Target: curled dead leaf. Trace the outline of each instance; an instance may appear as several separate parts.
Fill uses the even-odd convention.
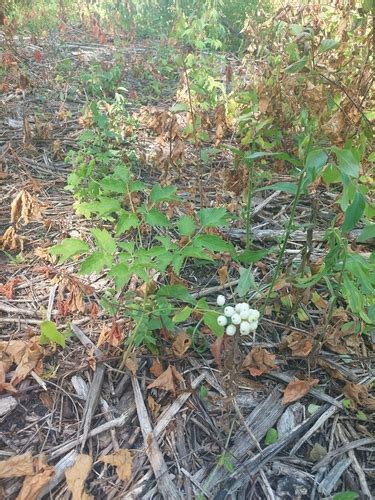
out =
[[[277,368],[275,364],[275,358],[277,357],[266,350],[260,347],[255,347],[248,353],[243,363],[243,367],[249,371],[252,376],[259,376]]]
[[[17,234],[14,228],[15,227],[10,226],[4,233],[4,234],[0,236],[0,249],[3,250],[14,250],[21,249],[22,251],[23,245],[22,239],[17,235]]]
[[[150,373],[156,377],[158,377],[162,374],[164,370],[162,365],[161,364],[158,359],[154,359],[152,364],[150,368]]]
[[[313,338],[302,333],[297,331],[292,331],[285,339],[287,346],[292,352],[292,356],[303,357],[307,357],[310,353],[313,347]]]
[[[136,358],[134,354],[130,354],[127,358],[125,362],[125,366],[131,371],[134,376],[136,375],[138,366],[137,363]]]
[[[38,498],[39,494],[45,487],[49,483],[50,479],[54,474],[54,467],[47,464],[45,460],[44,456],[41,455],[33,459],[34,472],[33,475],[26,476],[24,481],[20,492],[17,497],[17,500],[35,500]]]
[[[11,280],[4,285],[0,285],[0,294],[4,295],[8,299],[12,299],[14,290],[17,285],[22,282],[22,278],[18,277]]]
[[[349,382],[347,382],[343,390],[344,395],[349,398],[352,404],[353,409],[357,409],[358,406],[363,407],[374,412],[375,408],[375,397],[368,395],[369,387],[366,385],[362,385],[356,384]]]
[[[290,382],[284,390],[284,393],[282,401],[284,405],[298,400],[305,396],[310,390],[314,386],[319,383],[319,379],[300,380],[296,378]]]
[[[0,461],[0,478],[7,478],[28,476],[32,476],[34,473],[33,460],[31,452],[28,452],[21,455],[17,455],[6,460]]]
[[[40,345],[36,337],[27,341],[17,340],[9,341],[0,341],[0,359],[4,362],[17,365],[16,369],[9,384],[14,387],[28,376],[30,372],[34,370],[38,373],[42,372],[42,364],[43,349]],[[8,385],[6,390],[12,390]],[[6,387],[3,386],[4,390]]]
[[[69,468],[65,471],[65,475],[68,489],[72,494],[72,500],[88,500],[92,498],[92,496],[87,494],[85,490],[85,482],[91,470],[92,462],[92,458],[88,455],[83,454],[79,454],[76,459],[72,467]]]
[[[176,356],[180,358],[183,357],[186,352],[190,347],[192,342],[191,339],[190,335],[183,331],[179,331],[181,332],[178,332],[172,345],[173,351]]]
[[[99,460],[105,463],[116,467],[117,476],[120,480],[127,481],[131,479],[132,473],[132,464],[133,460],[130,451],[126,449],[121,449],[109,455],[100,456]]]
[[[42,215],[43,205],[26,190],[21,190],[14,199],[11,204],[11,223],[17,226],[20,221],[23,221],[26,225],[31,221],[40,220]]]
[[[155,399],[150,395],[149,395],[147,399],[148,406],[150,410],[153,417],[156,418],[157,418],[160,412],[161,406],[159,403],[157,403]]]
[[[218,273],[219,277],[220,285],[223,286],[228,282],[228,267],[225,265],[218,269]]]
[[[171,392],[174,394],[176,393],[176,385],[180,382],[185,382],[182,376],[174,367],[170,365],[157,379],[147,386],[147,389],[156,388]]]

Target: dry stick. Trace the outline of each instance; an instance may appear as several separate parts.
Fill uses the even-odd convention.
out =
[[[81,451],[83,450],[89,433],[92,420],[99,401],[101,389],[103,384],[106,367],[103,363],[97,365],[87,398],[86,404],[85,405],[82,419],[83,431],[81,446]],[[96,355],[99,359],[102,357],[102,353],[83,332],[77,325],[72,325],[72,329],[74,333],[84,346],[93,348]]]
[[[166,499],[183,499],[173,482],[169,474],[168,469],[161,452],[151,425],[138,380],[133,374],[131,378],[139,421],[145,444],[145,451],[149,460],[155,476],[160,494]]]

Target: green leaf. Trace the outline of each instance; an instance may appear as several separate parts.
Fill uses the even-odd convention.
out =
[[[179,323],[183,322],[187,320],[191,314],[193,310],[191,307],[187,306],[185,306],[185,307],[179,310],[173,317],[173,322],[175,323]]]
[[[218,313],[214,311],[209,311],[204,313],[203,317],[203,321],[206,326],[217,336],[220,337],[224,335],[224,328],[218,325],[217,320],[219,313]]]
[[[288,66],[285,70],[286,73],[295,73],[301,71],[305,66],[307,62],[307,58],[305,55],[304,57]]]
[[[116,289],[118,290],[124,287],[128,282],[130,278],[133,273],[132,270],[127,263],[122,263],[116,265],[112,267],[109,273],[109,277],[110,275],[114,280]]]
[[[136,180],[129,182],[128,186],[129,192],[134,193],[132,192],[143,191],[145,187],[145,183],[139,180]]]
[[[305,165],[308,172],[311,173],[312,180],[315,180],[327,162],[329,156],[322,150],[313,150],[308,153],[306,159]]]
[[[190,216],[186,215],[185,215],[178,219],[177,223],[177,227],[179,232],[181,236],[190,236],[194,233],[196,229],[196,225],[194,221]]]
[[[257,189],[257,191],[271,190],[288,192],[289,193],[295,195],[297,192],[297,186],[295,183],[285,182],[278,182],[271,185],[265,186],[261,188]]]
[[[180,284],[174,285],[164,285],[157,291],[156,296],[161,297],[165,297],[174,299],[191,304],[195,304],[196,300],[190,295],[188,291],[184,286]]]
[[[111,235],[106,229],[101,229],[95,228],[91,230],[91,233],[94,238],[99,249],[108,254],[114,254],[117,248],[116,243],[114,239]]]
[[[174,186],[169,186],[163,187],[159,185],[161,184],[155,184],[152,189],[150,196],[152,203],[157,203],[165,201],[175,201],[180,199],[175,195],[177,188]]]
[[[337,166],[330,164],[325,169],[323,173],[323,179],[325,183],[330,184],[336,183],[340,182],[341,178],[340,171],[337,167]]]
[[[89,246],[83,241],[79,239],[73,238],[68,238],[63,240],[60,244],[54,246],[49,249],[49,254],[54,255],[60,256],[59,263],[63,263],[68,259],[74,256],[81,255],[89,251]]]
[[[198,216],[203,227],[212,227],[223,226],[227,224],[226,218],[228,213],[224,207],[218,208],[204,208],[198,211]]]
[[[363,229],[357,239],[358,242],[364,242],[369,240],[375,238],[375,224],[368,223]]]
[[[235,250],[232,244],[222,239],[220,236],[212,234],[201,234],[196,236],[193,240],[193,246],[200,246],[212,252],[227,252],[234,256]]]
[[[359,494],[357,492],[351,491],[344,491],[346,492],[335,493],[337,494],[333,495],[332,500],[355,500],[359,498]]]
[[[270,445],[274,443],[278,440],[278,433],[276,429],[274,428],[270,428],[267,432],[265,438],[265,444],[266,446]]]
[[[120,216],[117,223],[116,230],[116,236],[118,236],[124,233],[130,229],[133,228],[137,228],[139,225],[139,221],[137,216],[133,213],[124,211]]]
[[[324,39],[320,44],[318,48],[318,53],[323,53],[336,48],[340,45],[340,42],[336,40],[332,39]]]
[[[189,111],[189,106],[185,103],[176,103],[176,104],[169,108],[169,111],[173,113],[185,112]]]
[[[93,273],[100,273],[105,266],[110,267],[112,262],[111,256],[103,252],[94,252],[88,257],[83,261],[80,267],[79,272],[81,274],[87,275]]]
[[[47,344],[50,342],[54,342],[59,345],[63,348],[65,347],[65,336],[57,330],[56,324],[52,321],[43,321],[40,325],[41,331],[40,344]]]
[[[356,418],[361,421],[367,421],[368,419],[367,415],[362,411],[360,410],[358,410],[356,414]]]
[[[239,296],[239,297],[243,297],[247,294],[250,289],[252,289],[256,288],[256,286],[253,275],[251,269],[251,268],[246,269],[244,268],[240,268],[240,278],[236,290]]]
[[[350,177],[358,177],[359,173],[359,162],[353,154],[352,150],[348,149],[340,149],[334,146],[332,149],[336,155],[339,163],[340,171]]]
[[[315,414],[321,407],[318,405],[311,403],[310,405],[309,403],[307,410],[310,415],[311,415]]]
[[[201,250],[203,249],[194,246],[190,244],[181,250],[180,255],[184,258],[193,258],[213,262],[213,258],[207,253],[203,251]]]
[[[345,218],[341,229],[343,232],[347,232],[354,228],[357,222],[359,221],[363,214],[366,204],[364,196],[358,191],[355,194],[353,201],[347,209],[345,213]]]
[[[111,176],[107,176],[100,180],[99,183],[100,187],[102,188],[104,192],[109,193],[113,193],[124,194],[126,189],[126,183],[123,181],[114,177],[112,174]]]
[[[247,266],[253,263],[257,262],[261,260],[266,256],[274,251],[275,251],[275,247],[270,249],[258,250],[246,250],[236,256],[236,260],[237,260],[243,264],[247,265]]]
[[[153,208],[144,214],[144,218],[146,223],[153,227],[158,226],[162,227],[166,227],[170,226],[170,222],[166,216],[161,212],[158,210],[154,208]]]
[[[130,181],[131,177],[131,174],[130,170],[127,166],[123,165],[117,165],[114,170],[114,174],[126,184]]]

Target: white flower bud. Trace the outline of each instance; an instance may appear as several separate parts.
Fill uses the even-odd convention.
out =
[[[217,321],[218,325],[223,327],[227,325],[227,318],[225,316],[221,315],[219,317],[218,315]]]
[[[235,325],[239,325],[241,322],[241,318],[239,314],[238,313],[234,313],[231,318],[232,323]]]
[[[248,311],[250,309],[249,304],[245,303],[241,303],[240,306],[240,310],[243,311]]]
[[[224,311],[224,315],[227,317],[231,317],[235,312],[234,308],[232,306],[228,306],[226,307],[225,307]]]
[[[235,311],[238,313],[240,313],[241,309],[241,305],[243,304],[239,303],[235,305]]]
[[[227,326],[226,330],[226,334],[229,336],[234,336],[236,332],[236,326],[232,324],[231,324]]]
[[[246,321],[242,321],[240,325],[240,331],[241,335],[248,335],[250,332],[250,323]]]
[[[258,321],[251,321],[249,322],[250,328],[250,332],[255,332],[258,326]]]
[[[224,306],[224,305],[226,301],[225,296],[221,295],[218,295],[217,298],[217,305],[220,306]]]

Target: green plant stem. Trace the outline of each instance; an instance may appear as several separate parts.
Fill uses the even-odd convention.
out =
[[[285,252],[288,241],[291,233],[296,211],[298,201],[302,190],[302,186],[305,175],[305,166],[300,175],[297,187],[297,191],[295,195],[291,211],[291,214],[288,223],[283,243],[278,259],[275,271],[266,297],[262,310],[263,315],[268,303],[274,286],[278,278],[281,266]]]
[[[123,354],[122,360],[119,369],[122,370],[126,366],[126,362],[130,354],[130,352],[134,345],[134,340],[143,321],[145,314],[142,314],[142,315],[136,325],[131,334],[129,338],[129,344],[126,350]]]
[[[252,199],[253,191],[252,193],[253,183],[253,163],[252,161],[248,168],[249,172],[248,176],[247,195],[246,218],[246,237],[245,248],[248,250],[251,242],[250,232],[251,228],[251,207]]]

